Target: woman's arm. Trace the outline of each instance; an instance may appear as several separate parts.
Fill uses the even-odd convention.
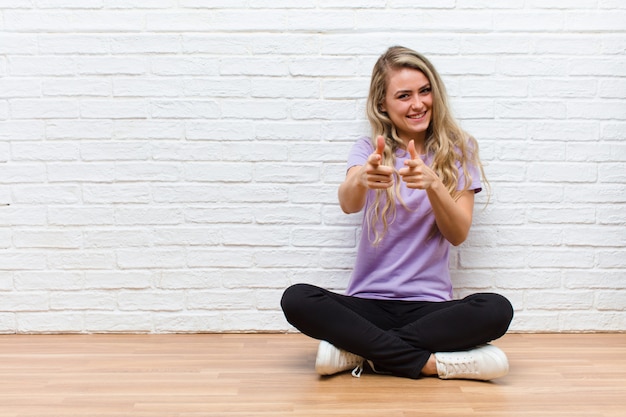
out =
[[[355,213],[361,210],[366,203],[367,187],[363,185],[361,179],[363,166],[353,166],[347,172],[345,180],[340,186],[338,192],[339,203],[344,213]]]
[[[438,229],[449,242],[456,246],[464,242],[468,235],[472,223],[474,200],[474,190],[464,191],[459,198],[455,201],[435,172],[423,162],[415,150],[414,144],[410,142],[407,148],[412,158],[404,163],[407,165],[398,172],[409,188],[421,189],[425,190],[432,207]]]
[[[426,190],[430,202],[434,213],[437,226],[439,230],[442,234],[452,245],[457,246],[464,242],[468,236],[472,221],[474,201],[474,191],[470,190],[463,192],[455,202],[452,198],[441,182],[438,183],[441,185],[432,186]]]

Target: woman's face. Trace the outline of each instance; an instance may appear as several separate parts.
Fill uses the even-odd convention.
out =
[[[395,126],[400,137],[407,145],[410,140],[415,140],[416,144],[424,142],[427,129],[430,123],[432,115],[432,90],[430,82],[422,72],[411,68],[401,68],[397,69],[391,69],[388,75],[386,94],[380,109],[386,113]]]

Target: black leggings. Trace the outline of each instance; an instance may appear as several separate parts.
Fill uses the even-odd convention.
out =
[[[473,294],[463,299],[444,302],[381,300],[366,299],[342,295],[308,284],[296,284],[286,289],[281,300],[281,306],[289,323],[305,334],[316,339],[325,340],[337,347],[353,353],[373,362],[376,368],[399,376],[418,378],[431,353],[469,349],[496,339],[505,334],[513,317],[513,309],[509,301],[501,295],[490,293]]]

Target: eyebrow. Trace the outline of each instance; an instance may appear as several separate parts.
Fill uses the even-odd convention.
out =
[[[395,95],[402,93],[410,93],[414,91],[410,89],[402,89],[394,92],[394,96]],[[431,83],[429,82],[417,88],[418,91],[428,87],[431,87]]]

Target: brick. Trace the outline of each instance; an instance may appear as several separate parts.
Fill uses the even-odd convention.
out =
[[[41,82],[31,79],[25,79],[5,77],[6,78],[0,79],[0,94],[4,99],[16,97],[21,98],[32,98],[41,96],[42,92]]]
[[[225,223],[234,224],[242,224],[251,223],[254,221],[255,217],[253,209],[249,207],[227,206],[218,206],[212,205],[204,208],[188,208],[184,210],[184,218],[187,223],[196,223],[221,224]]]
[[[578,121],[540,121],[532,124],[528,129],[528,137],[534,140],[539,140],[588,141],[593,141],[599,139],[599,131],[598,124],[594,122]]]
[[[116,172],[116,168],[114,163],[57,163],[48,164],[48,180],[54,182],[67,182],[71,181],[92,182],[113,182],[118,174]]]
[[[283,269],[230,269],[225,270],[221,273],[222,283],[225,288],[268,288],[285,289],[289,284],[289,278],[292,274],[291,271]]]
[[[17,326],[16,331],[20,333],[81,333],[84,329],[84,322],[83,315],[72,312],[54,311],[56,312],[32,312],[16,313]]]
[[[41,183],[45,181],[45,169],[46,167],[41,164],[36,164],[28,162],[30,163],[6,164],[0,164],[0,183],[6,184],[13,183]]]
[[[172,91],[172,95],[183,94],[190,97],[197,96],[205,96],[209,94],[213,97],[229,97],[233,98],[240,97],[246,97],[251,93],[252,87],[259,84],[267,86],[267,82],[257,83],[253,83],[249,80],[245,80],[237,78],[230,80],[225,78],[217,78],[207,79],[195,78],[191,80],[187,80],[183,82],[183,87],[181,92],[176,92]],[[159,80],[159,83],[164,85],[171,84],[172,80]],[[274,85],[270,84],[269,87],[273,89]],[[131,81],[129,85],[132,85],[132,79]],[[159,90],[156,88],[155,93]]]
[[[164,139],[177,140],[184,137],[185,126],[183,121],[177,120],[115,120],[110,136],[114,139],[131,139],[135,140],[142,139]],[[156,141],[155,146],[162,142]]]
[[[79,108],[76,102],[68,100],[56,100],[48,99],[44,100],[22,99],[14,99],[9,101],[10,111],[12,117],[16,119],[51,119],[74,118],[78,117],[79,113]]]
[[[626,212],[625,208],[623,204],[619,205],[609,206],[599,206],[597,209],[597,215],[598,223],[603,224],[612,224],[617,225],[622,224],[626,224]]]
[[[74,231],[68,230],[64,231],[46,230],[22,230],[14,236],[13,241],[16,248],[23,249],[45,248],[66,249],[79,249],[82,244],[82,234],[78,231]]]
[[[84,313],[84,327],[86,332],[103,333],[141,333],[153,331],[153,320],[151,316],[144,313],[132,313],[115,311],[117,312]]]
[[[305,163],[297,164],[283,165],[279,167],[276,167],[272,164],[259,163],[255,165],[254,178],[255,181],[261,183],[265,182],[276,183],[304,183],[308,184],[317,182],[320,178],[319,165],[303,164]]]
[[[546,248],[539,250],[535,249],[528,252],[528,266],[535,268],[592,268],[594,265],[594,254],[584,249],[564,248]]]
[[[161,54],[168,53],[177,53],[181,51],[181,42],[179,34],[166,34],[162,35],[144,34],[134,34],[132,35],[115,35],[110,38],[110,48],[112,53],[119,54],[132,54],[157,53]]]
[[[27,55],[35,55],[38,51],[38,39],[36,35],[29,33],[11,33],[3,32],[0,36],[0,54],[4,55],[8,54]],[[2,7],[5,7],[4,3]]]
[[[146,289],[151,288],[156,278],[156,274],[149,272],[140,272],[136,271],[130,272],[113,270],[111,271],[85,271],[84,284],[85,289],[108,290],[131,289]]]
[[[177,227],[175,228],[158,228],[153,234],[152,241],[156,246],[213,246],[225,242],[225,238],[218,228],[203,228],[195,227],[191,228],[185,227]]]
[[[578,34],[568,33],[568,36],[550,35],[552,34],[539,35],[533,44],[533,51],[540,54],[561,54],[567,50],[567,54],[576,55],[582,55],[595,54],[601,47],[601,40],[596,38]],[[569,80],[563,80],[564,83]]]
[[[165,270],[159,273],[159,277],[155,287],[162,289],[174,290],[204,289],[211,288],[221,288],[221,277],[224,272],[217,269],[185,269],[181,270]]]
[[[151,231],[147,230],[143,230],[139,231],[128,228],[115,228],[117,229],[94,230],[88,230],[84,232],[84,244],[87,249],[133,247],[146,247],[151,245],[153,241],[153,235]]]
[[[612,11],[571,11],[566,14],[566,23],[565,27],[568,31],[581,32],[604,32],[602,31],[610,32],[623,29],[625,20],[626,22],[626,11],[618,10],[614,10]]]
[[[283,79],[265,78],[256,80],[252,85],[250,91],[251,97],[258,98],[318,98],[321,96],[319,82],[315,80],[299,79]],[[243,83],[239,80],[232,83],[235,85],[240,85]],[[219,83],[223,84],[223,81]]]
[[[214,312],[203,310],[199,312],[152,313],[154,323],[153,327],[153,331],[159,333],[193,333],[198,332],[202,333],[209,332],[224,332],[231,328],[237,328],[233,325],[227,326],[223,320],[223,315],[222,311]],[[144,317],[146,313],[142,313]],[[240,327],[242,323],[238,323]]]
[[[619,331],[626,326],[626,314],[623,312],[611,312],[607,311],[601,312],[595,312],[591,316],[588,311],[573,311],[559,314],[559,325],[561,329],[570,329],[573,331]]]
[[[251,267],[254,265],[253,258],[254,256],[252,250],[240,250],[235,248],[227,249],[219,247],[213,248],[201,249],[195,249],[187,251],[187,266],[194,268],[232,268]]]
[[[151,196],[149,186],[142,184],[125,184],[115,185],[107,184],[101,185],[83,185],[82,190],[83,202],[91,204],[114,204],[125,203],[129,204],[144,203],[151,203]]]
[[[46,122],[45,129],[47,138],[52,140],[97,139],[110,139],[113,133],[113,125],[111,121],[103,120],[51,120]]]
[[[498,12],[493,14],[493,28],[499,32],[517,31],[524,32],[544,32],[549,27],[551,31],[558,30],[563,30],[565,27],[565,16],[561,13],[553,13],[546,11],[517,11],[512,12],[508,11]]]
[[[150,73],[162,76],[215,76],[219,74],[219,62],[215,59],[210,57],[182,56],[162,56],[158,55],[151,58],[149,62],[150,66]]]
[[[300,33],[282,33],[278,34],[268,33],[257,33],[254,37],[247,34],[243,34],[235,39],[245,39],[245,44],[255,55],[264,54],[301,54],[312,55],[318,53],[320,41],[316,34],[301,34]],[[238,34],[231,34],[229,38],[232,44],[234,36]],[[296,5],[290,0],[286,0],[293,6]],[[298,6],[304,5],[304,2],[298,2]]]
[[[220,113],[218,104],[212,100],[163,100],[157,99],[150,102],[150,116],[158,118],[174,118],[179,119],[192,118],[209,118],[211,119],[219,117]]]
[[[577,183],[578,182],[595,182],[598,178],[598,167],[596,164],[582,163],[532,163],[528,165],[527,172],[528,181],[537,182],[548,182],[552,183],[567,182]]]
[[[219,61],[219,73],[223,76],[287,76],[289,73],[289,66],[287,60],[265,57],[253,57],[244,59],[238,58],[224,58]]]
[[[622,270],[626,269],[626,251],[622,249],[623,245],[621,245],[614,249],[609,249],[601,251],[599,250],[597,251],[598,261],[598,266],[601,268],[621,268]],[[620,236],[620,239],[623,239],[623,236]],[[613,244],[609,246],[616,246]]]
[[[84,96],[99,97],[110,96],[112,88],[109,80],[85,78],[80,79],[64,80],[60,79],[50,80],[44,80],[42,87],[43,95],[51,97],[59,97]]]
[[[49,268],[63,270],[91,270],[112,269],[115,264],[115,255],[109,251],[96,251],[72,250],[70,251],[58,251],[49,253],[47,257],[47,261]]]
[[[613,119],[622,120],[626,119],[626,116],[623,111],[621,100],[615,101],[606,101],[602,103],[590,103],[584,107],[586,107],[584,112],[579,104],[567,103],[567,109],[568,117],[576,119],[613,120]]]
[[[176,4],[173,0],[153,0],[148,3],[146,3],[141,0],[106,0],[106,4],[108,8],[115,9],[165,9],[170,8]],[[182,0],[181,3],[184,4],[206,1],[207,0]]]
[[[264,99],[262,100],[225,100],[221,101],[221,116],[225,118],[248,120],[271,120],[276,119],[278,120],[287,118],[288,114],[288,104],[283,100]]]
[[[291,23],[292,19],[287,10],[275,9],[259,9],[254,11],[246,10],[223,10],[217,11],[212,15],[211,24],[212,29],[216,31],[245,31],[243,32],[256,31],[261,32],[274,30],[285,31],[289,23]]]
[[[121,142],[99,143],[87,143],[81,144],[80,152],[81,158],[86,161],[126,160],[145,160],[149,158],[150,154],[150,148],[148,143],[142,142]]]
[[[256,250],[254,254],[254,262],[257,267],[268,268],[294,268],[315,267],[319,266],[319,262],[321,256],[318,251],[305,249],[302,250],[298,249],[285,248],[287,249],[280,249]]]
[[[53,291],[50,295],[50,310],[88,310],[92,311],[105,310],[112,311],[116,309],[118,304],[116,294],[108,292],[85,291],[77,292],[65,292]]]
[[[356,10],[356,28],[360,30],[383,30],[392,27],[396,30],[440,31],[461,32],[469,32],[484,31],[492,26],[492,20],[491,16],[479,11],[449,10],[427,10],[418,14],[411,8],[412,13],[407,13],[405,10],[399,13],[397,10],[383,11],[373,10]]]
[[[12,160],[17,161],[75,161],[80,158],[79,151],[79,144],[68,142],[27,142],[19,143],[12,144],[11,156]]]
[[[592,185],[580,184],[576,186],[565,186],[564,201],[572,203],[626,203],[626,185],[618,184],[596,184]]]
[[[297,100],[291,106],[291,114],[293,118],[297,120],[302,119],[326,119],[330,120],[335,119],[354,119],[356,116],[356,109],[353,103],[341,101],[333,101],[329,100],[321,101],[309,101]]]
[[[596,309],[603,311],[622,311],[626,310],[626,292],[622,291],[602,291],[597,294],[596,299]]]
[[[348,248],[352,248],[356,246],[356,234],[354,229],[338,229],[320,228],[316,229],[312,228],[295,228],[291,233],[291,238],[293,246],[298,247],[316,247],[327,248],[331,247]]]
[[[171,208],[167,207],[152,206],[147,208],[141,207],[120,207],[115,210],[115,214],[116,224],[125,225],[169,225],[180,224],[182,221],[182,214],[180,209],[175,207]]]
[[[144,249],[125,249],[116,251],[115,255],[117,266],[122,269],[144,269],[157,268],[161,269],[176,268],[180,268],[185,265],[185,252],[181,249],[152,249],[148,250]]]
[[[600,80],[598,90],[599,96],[603,98],[626,98],[626,81],[619,79],[610,79],[606,80]]]
[[[21,207],[9,206],[0,206],[0,225],[5,226],[39,226],[47,224],[47,214],[45,208],[42,206],[32,205],[30,206],[26,205]]]
[[[599,58],[595,59],[590,63],[588,59],[580,58],[571,58],[569,64],[569,75],[578,76],[619,76],[623,77],[626,73],[626,70],[624,64],[624,59],[620,57],[614,58]]]
[[[282,227],[265,225],[261,226],[233,226],[225,228],[221,231],[224,246],[250,246],[273,247],[283,247],[289,245],[290,241],[290,234],[289,229]]]
[[[112,90],[114,96],[121,97],[179,97],[183,95],[183,82],[178,80],[173,80],[156,78],[144,79],[139,80],[130,78],[114,79]]]
[[[71,10],[62,11],[55,10],[29,11],[6,11],[5,16],[5,28],[14,31],[70,32],[74,31],[78,32],[127,31],[134,31],[143,26],[144,15],[133,11],[113,11]]]
[[[563,281],[565,288],[580,289],[612,289],[617,290],[622,289],[626,289],[626,275],[621,271],[617,269],[596,269],[592,271],[584,270],[572,270],[566,271],[563,275]]]
[[[180,311],[184,309],[187,297],[183,291],[159,291],[161,292],[151,291],[136,290],[134,291],[122,291],[117,297],[117,303],[120,310],[125,311]]]
[[[90,55],[101,54],[109,54],[111,51],[109,37],[98,34],[52,34],[49,33],[40,35],[37,41],[40,50],[50,54],[86,54]]]
[[[127,99],[120,99],[116,100],[85,100],[81,102],[80,109],[80,117],[90,119],[119,119],[146,118],[148,115],[148,106],[145,100]]]
[[[113,208],[106,206],[86,207],[56,206],[54,210],[50,210],[48,214],[48,220],[50,224],[59,226],[102,225],[109,225],[113,224]]]
[[[158,182],[179,180],[182,176],[182,168],[179,164],[175,164],[170,162],[163,162],[145,163],[129,161],[129,162],[122,161],[115,164],[115,181],[136,181],[140,180]]]

